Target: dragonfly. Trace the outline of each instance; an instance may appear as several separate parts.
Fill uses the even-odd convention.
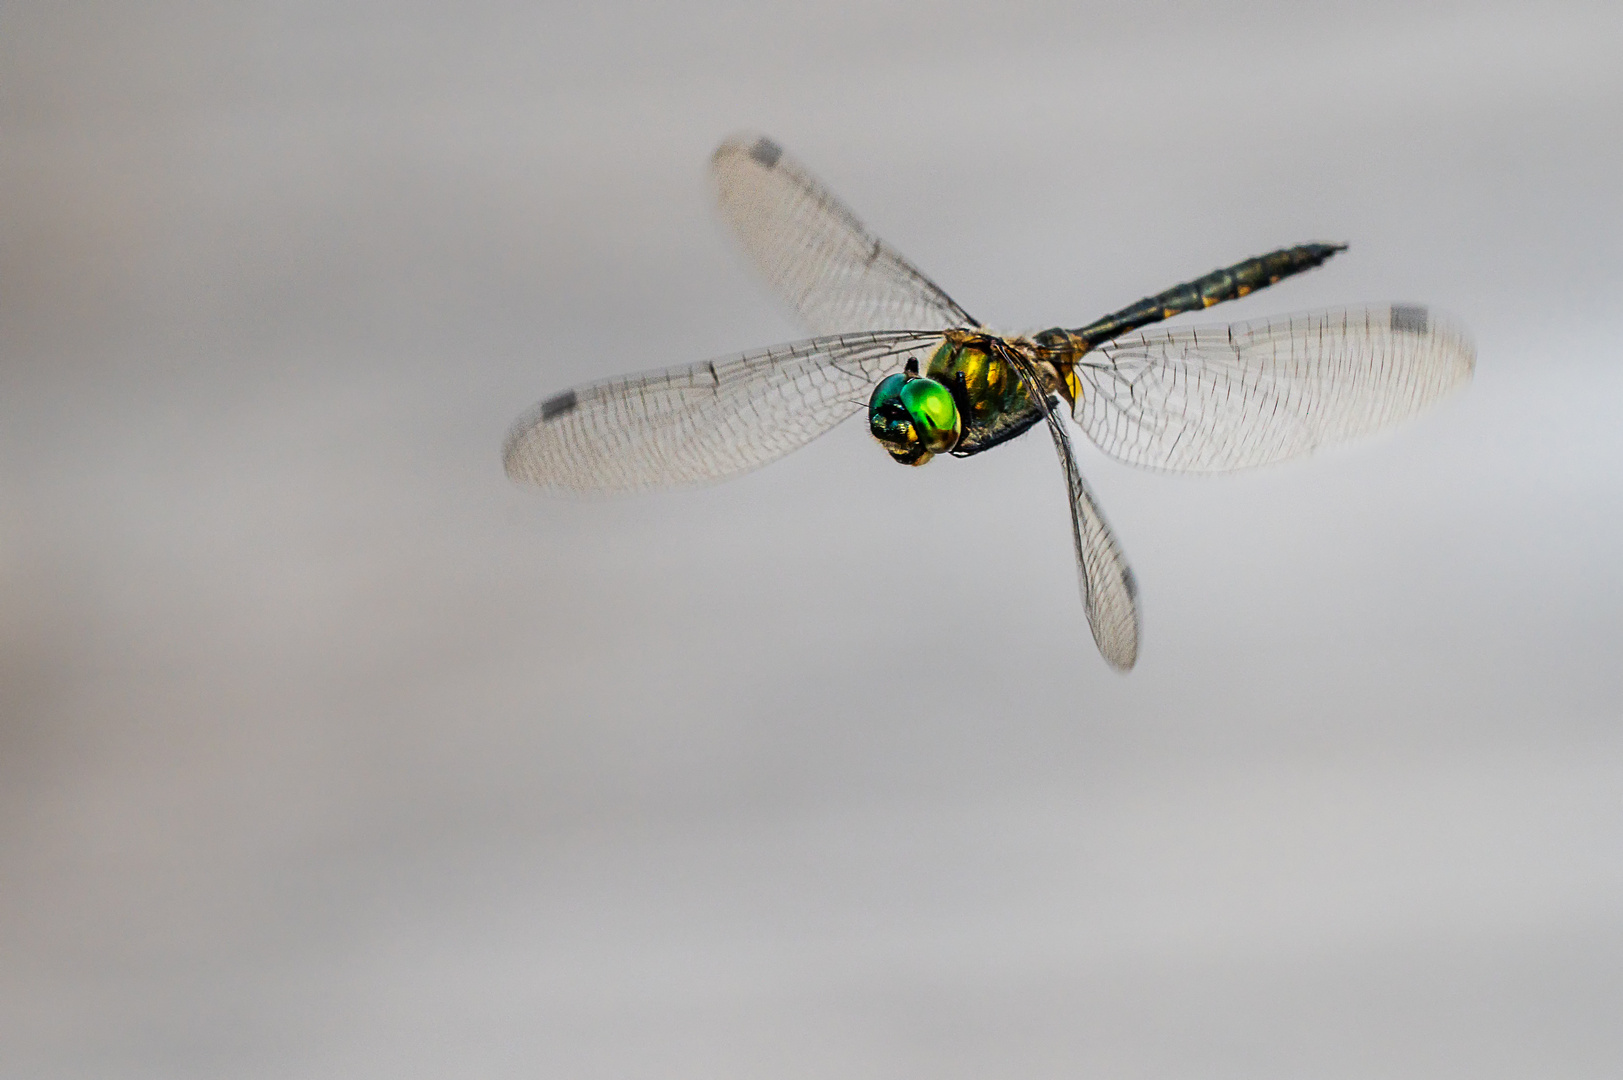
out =
[[[720,480],[767,464],[866,410],[870,432],[895,461],[919,467],[937,456],[971,457],[1042,424],[1052,437],[1067,484],[1081,596],[1094,641],[1107,664],[1124,673],[1138,661],[1140,634],[1138,587],[1125,555],[1078,465],[1070,430],[1072,424],[1106,455],[1133,466],[1208,474],[1278,462],[1403,421],[1470,380],[1476,349],[1460,325],[1420,303],[1363,304],[1224,325],[1141,329],[1258,290],[1323,263],[1347,245],[1310,242],[1245,260],[1139,301],[1079,328],[1006,335],[987,328],[900,253],[875,235],[806,168],[769,137],[748,133],[725,140],[712,155],[711,172],[720,209],[756,268],[814,336],[807,340],[580,386],[546,397],[515,423],[504,444],[504,470],[514,481],[571,492],[619,492],[685,486]]]

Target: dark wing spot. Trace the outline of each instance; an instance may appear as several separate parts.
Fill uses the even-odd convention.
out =
[[[576,391],[571,389],[546,400],[541,405],[541,418],[544,423],[571,412],[578,406],[578,397]]]
[[[766,137],[760,137],[749,151],[751,157],[764,168],[771,169],[776,165],[782,154],[782,148]]]
[[[1122,578],[1124,586],[1130,598],[1136,599],[1138,593],[1138,589],[1135,577],[1130,567],[1123,567]]]
[[[1390,327],[1393,332],[1405,332],[1424,335],[1428,330],[1428,312],[1425,307],[1414,305],[1393,305],[1391,309]]]

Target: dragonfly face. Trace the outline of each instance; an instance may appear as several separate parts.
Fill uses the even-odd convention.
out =
[[[959,409],[951,391],[940,382],[909,371],[886,376],[876,387],[869,403],[870,431],[896,461],[908,465],[923,465],[936,454],[952,451],[961,439],[962,427]]]
[[[546,398],[513,427],[502,455],[508,475],[530,484],[582,492],[631,490],[702,483],[747,471],[791,451],[868,406],[870,431],[897,461],[916,466],[939,454],[974,455],[1040,425],[1050,432],[1066,481],[1083,605],[1099,652],[1117,670],[1131,669],[1139,653],[1136,579],[1079,469],[1067,428],[1073,423],[1104,453],[1130,465],[1180,472],[1218,472],[1280,461],[1387,426],[1416,413],[1470,379],[1475,351],[1463,329],[1413,303],[1359,305],[1228,325],[1143,330],[1154,323],[1248,294],[1323,263],[1345,245],[1314,243],[1274,251],[1190,280],[1075,329],[1055,328],[1029,337],[998,337],[880,238],[777,144],[761,136],[724,141],[711,161],[723,213],[754,263],[815,337],[730,357],[591,383]]]

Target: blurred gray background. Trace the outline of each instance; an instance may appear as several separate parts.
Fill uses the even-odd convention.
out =
[[[9,1077],[1616,1077],[1623,1068],[1623,117],[1623,9],[1616,4],[1156,3],[1110,5],[326,3],[12,3],[0,8],[0,1074]],[[1351,241],[1328,267],[1212,313],[1235,319],[1355,300],[1416,299],[1453,311],[1477,336],[1479,373],[1466,393],[1400,431],[1278,469],[1204,480],[1132,471],[1086,449],[1083,462],[1139,573],[1146,631],[1138,670],[1119,678],[1095,654],[1075,590],[1062,477],[1045,438],[916,471],[896,468],[855,423],[746,479],[698,492],[573,502],[510,486],[498,460],[506,426],[537,399],[574,383],[798,337],[717,224],[704,174],[710,148],[740,127],[770,131],[967,307],[1009,330],[1076,324],[1218,265],[1297,241]]]

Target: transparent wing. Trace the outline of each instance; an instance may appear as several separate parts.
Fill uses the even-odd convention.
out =
[[[1177,471],[1216,472],[1273,463],[1398,423],[1468,381],[1474,365],[1475,348],[1462,330],[1424,306],[1384,304],[1306,313],[1226,326],[1158,331],[1117,339],[1084,356],[1076,368],[1084,387],[1073,414],[1085,432],[1105,453],[1132,465]]]
[[[910,355],[923,361],[940,342],[940,334],[921,332],[883,332],[822,338],[750,352],[742,355],[581,386],[544,400],[516,423],[504,446],[504,466],[510,478],[544,487],[584,492],[619,491],[703,483],[755,468],[805,444],[866,406],[873,385],[888,372],[900,370]]]
[[[944,329],[979,324],[904,257],[869,232],[848,209],[773,141],[758,135],[738,135],[722,143],[712,156],[712,172],[721,209],[756,266],[814,334],[887,329]]]
[[[1073,536],[1083,603],[1096,645],[1107,662],[1118,671],[1129,671],[1136,663],[1139,639],[1139,621],[1136,582],[1122,550],[1079,470],[1058,403],[1049,394],[1027,360],[1012,354],[1029,391],[1041,407],[1067,479],[1072,514]]]

